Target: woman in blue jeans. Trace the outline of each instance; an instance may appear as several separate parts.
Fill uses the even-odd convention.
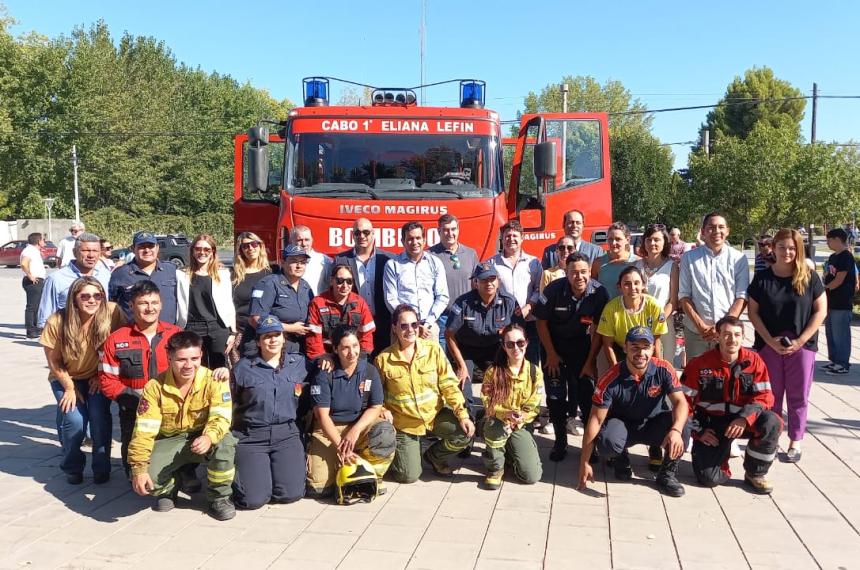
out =
[[[70,484],[83,483],[83,472],[86,460],[80,448],[89,426],[92,442],[92,468],[96,485],[106,483],[110,477],[111,418],[110,400],[101,393],[97,376],[98,352],[108,335],[124,323],[122,312],[115,303],[108,302],[102,285],[95,278],[84,276],[74,281],[70,288],[67,306],[48,318],[39,341],[44,348],[49,369],[49,378],[52,390],[57,400],[57,430],[62,449],[62,461],[60,466]]]

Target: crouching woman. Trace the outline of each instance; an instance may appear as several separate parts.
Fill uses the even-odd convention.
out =
[[[542,473],[542,466],[536,443],[530,431],[523,429],[537,417],[544,388],[543,377],[541,369],[525,359],[527,341],[524,329],[515,323],[504,328],[502,332],[502,344],[493,363],[486,371],[482,388],[482,398],[487,411],[483,434],[486,445],[483,455],[487,474],[484,487],[491,490],[498,489],[501,483],[506,462],[512,466],[514,474],[522,483],[533,484],[540,480]]]
[[[311,394],[314,401],[314,426],[308,449],[308,464],[307,487],[310,494],[322,497],[333,492],[337,470],[341,465],[354,463],[357,457],[363,458],[372,466],[381,486],[381,479],[391,464],[395,449],[395,429],[391,422],[383,417],[383,389],[378,369],[361,357],[359,333],[355,327],[338,327],[332,335],[332,347],[335,353],[335,365],[332,371],[318,371],[311,386]]]

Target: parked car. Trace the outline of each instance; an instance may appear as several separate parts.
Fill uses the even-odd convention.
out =
[[[189,239],[183,234],[168,234],[166,235],[156,235],[159,247],[159,259],[163,261],[168,261],[174,264],[178,268],[183,268],[190,262],[190,254],[189,250],[190,244]],[[126,261],[130,260],[129,253],[132,253],[130,248],[119,248],[112,251],[111,258],[115,260],[122,260]]]
[[[23,250],[27,245],[27,240],[15,240],[0,246],[0,265],[5,265],[9,267],[16,267],[20,265],[20,256]],[[42,257],[44,262],[50,267],[56,267],[58,262],[56,245],[52,242],[46,241],[45,246],[41,248]]]

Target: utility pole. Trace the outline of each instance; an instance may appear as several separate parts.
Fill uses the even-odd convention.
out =
[[[52,241],[52,207],[54,203],[54,198],[43,198],[48,214],[48,224],[47,241]]]
[[[567,137],[567,129],[568,121],[561,121],[562,131],[562,147],[561,151],[562,159],[562,176],[561,180],[564,182],[568,179],[566,171],[567,164],[566,161]],[[569,85],[565,83],[561,85],[562,99],[562,112],[567,113],[568,109]]]
[[[420,82],[421,86],[420,101],[421,105],[424,106],[426,102],[425,97],[425,90],[424,86],[426,77],[425,58],[426,36],[426,0],[421,0],[421,12],[420,35]]]
[[[709,128],[705,127],[702,130],[701,137],[702,145],[706,157],[709,158],[710,154],[710,133]]]
[[[74,189],[75,218],[75,222],[80,222],[80,204],[79,200],[78,177],[78,163],[76,151],[76,145],[73,145],[72,150],[73,179]]]
[[[814,144],[816,143],[817,111],[817,100],[818,96],[817,83],[813,82],[812,108],[811,131],[811,143]]]

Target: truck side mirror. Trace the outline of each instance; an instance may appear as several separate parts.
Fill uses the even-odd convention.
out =
[[[269,137],[268,129],[266,127],[258,126],[248,130],[248,149],[247,153],[248,173],[248,179],[251,189],[264,194],[268,190],[269,174],[268,152],[267,148]]]
[[[548,179],[554,179],[557,174],[557,158],[555,141],[546,141],[541,143],[536,144],[534,148],[534,174],[538,181],[542,182]]]

